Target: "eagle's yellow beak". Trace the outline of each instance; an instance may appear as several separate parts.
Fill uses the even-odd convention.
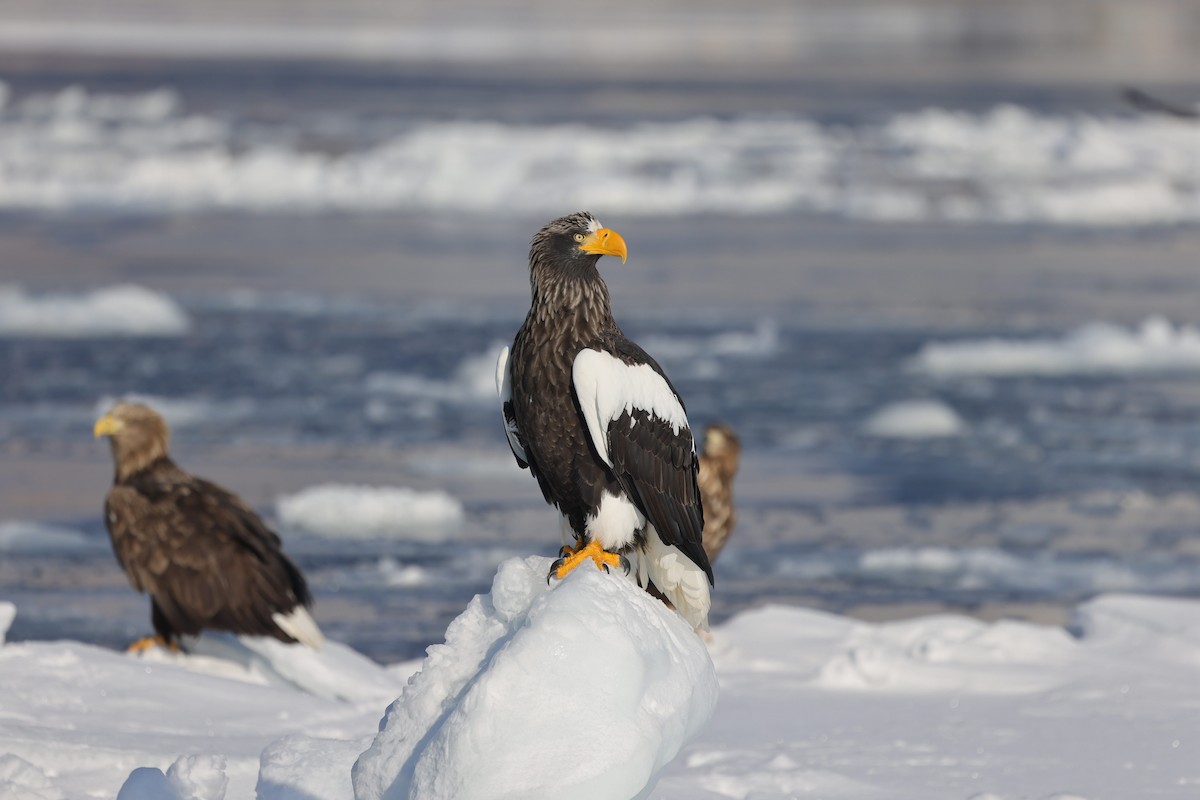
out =
[[[616,231],[606,228],[602,228],[588,235],[580,245],[580,249],[585,252],[606,255],[619,256],[624,264],[627,257],[627,247],[625,241]]]
[[[110,415],[105,415],[96,421],[93,431],[94,437],[98,438],[102,436],[112,435],[121,431],[124,427],[124,423]]]

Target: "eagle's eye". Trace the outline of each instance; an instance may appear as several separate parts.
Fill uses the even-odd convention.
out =
[[[576,233],[573,237],[576,242],[584,242],[585,236],[581,233]]]

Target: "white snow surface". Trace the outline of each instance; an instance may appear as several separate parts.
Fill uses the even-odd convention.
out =
[[[71,338],[110,336],[179,336],[188,332],[191,322],[185,311],[166,294],[130,284],[110,287],[78,294],[31,294],[16,286],[0,286],[0,337]]]
[[[445,644],[432,647],[422,668],[384,717],[378,737],[354,765],[355,797],[364,800],[412,798],[501,799],[571,798],[605,800],[646,796],[661,770],[710,717],[717,702],[717,679],[705,646],[684,621],[625,578],[581,567],[552,589],[546,583],[550,559],[533,557],[508,561],[500,566],[490,595],[477,597],[448,628]]]
[[[863,423],[863,431],[870,435],[883,438],[916,439],[941,438],[960,435],[966,431],[966,424],[954,410],[940,401],[928,400],[911,400],[890,404],[878,410]]]
[[[703,673],[691,699],[664,682],[706,662],[680,620],[641,600],[621,577],[581,571],[549,590],[543,582],[546,559],[506,562],[490,595],[473,600],[401,693],[415,663],[385,669],[363,663],[341,678],[351,684],[371,675],[401,697],[386,711],[384,698],[349,702],[319,697],[208,655],[153,661],[72,642],[7,643],[0,650],[0,796],[17,800],[77,800],[118,795],[125,800],[219,799],[330,800],[380,796],[398,778],[431,789],[445,781],[492,778],[490,798],[512,795],[535,780],[565,780],[622,751],[625,736],[675,738],[688,715],[714,687]],[[1011,620],[991,623],[944,614],[876,625],[796,607],[768,607],[742,614],[714,630],[709,648],[722,695],[712,718],[667,765],[646,797],[655,800],[778,800],[808,796],[836,800],[922,798],[958,800],[1196,798],[1199,785],[1200,601],[1112,594],[1077,607],[1068,631]],[[631,688],[677,697],[676,705],[642,707]],[[599,655],[612,668],[579,671],[575,659]],[[608,722],[629,723],[637,709],[648,726],[620,734]],[[582,739],[555,741],[569,721],[582,727]],[[0,603],[0,641],[11,619],[12,605]],[[505,740],[498,729],[519,719],[524,728]],[[568,674],[579,697],[557,699]],[[638,637],[653,630],[664,639],[653,646]],[[654,758],[642,752],[637,769]]]
[[[53,93],[34,93],[0,107],[0,208],[64,209],[123,208],[156,214],[198,209],[234,209],[254,212],[371,211],[550,214],[565,208],[601,207],[624,216],[723,213],[746,215],[796,212],[885,221],[949,221],[1087,226],[1172,225],[1200,220],[1200,167],[1192,124],[1156,116],[1050,114],[1009,104],[976,113],[931,107],[853,126],[784,114],[721,119],[704,117],[616,126],[573,124],[516,125],[487,120],[424,120],[357,147],[326,151],[298,146],[306,132],[284,126],[275,135],[242,142],[235,121],[189,110],[172,89],[127,94],[98,94],[74,85]],[[0,83],[0,102],[10,92]]]
[[[403,538],[437,541],[444,540],[461,526],[464,516],[462,503],[446,492],[436,490],[424,492],[405,487],[381,487],[339,484],[321,484],[278,499],[276,503],[277,516],[286,527],[311,534],[334,538]]]
[[[1087,324],[1056,338],[1012,339],[999,338],[927,343],[908,363],[909,369],[944,377],[967,375],[997,376],[1105,374],[1200,371],[1200,330],[1188,324],[1175,325],[1165,318],[1156,316],[1147,319],[1134,329],[1103,322]]]

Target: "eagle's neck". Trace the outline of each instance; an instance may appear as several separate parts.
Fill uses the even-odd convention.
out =
[[[115,470],[115,483],[121,483],[128,482],[139,474],[160,464],[173,465],[168,456],[165,443],[154,440],[140,442],[138,447],[121,447],[114,438],[113,443]]]
[[[534,328],[555,332],[560,336],[564,335],[578,343],[589,343],[605,332],[615,328],[607,286],[593,264],[571,270],[554,269],[535,261],[531,270],[532,301],[526,324]]]

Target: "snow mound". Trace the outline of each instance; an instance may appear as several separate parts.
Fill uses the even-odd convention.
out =
[[[994,376],[1104,374],[1200,370],[1200,330],[1190,325],[1175,326],[1163,317],[1147,318],[1136,330],[1107,323],[1094,323],[1083,326],[1059,338],[1013,340],[997,338],[946,343],[927,343],[908,363],[909,369],[937,376],[979,375]]]
[[[863,425],[864,432],[872,436],[884,438],[914,439],[941,438],[961,435],[966,429],[965,423],[953,409],[941,402],[929,400],[914,400],[893,403],[877,411],[868,418]]]
[[[275,741],[264,750],[261,756],[256,791],[256,800],[309,800],[313,798],[324,800],[349,800],[354,797],[351,779],[351,769],[357,757],[372,742],[370,737],[351,740],[326,739],[296,734]]]
[[[988,695],[1017,695],[1050,689],[1064,681],[1062,668],[1078,657],[1078,644],[1060,628],[1005,621],[989,624],[970,618],[946,614],[874,625],[807,609],[773,606],[741,614],[719,631],[715,656],[724,669],[748,670],[763,679],[770,675],[787,676],[812,689],[903,694],[924,694],[950,691]]]
[[[223,757],[208,755],[189,755],[180,757],[170,766],[165,774],[160,769],[143,767],[133,770],[117,794],[117,800],[225,800],[228,781],[225,773],[226,761]]]
[[[184,644],[188,653],[173,653],[161,648],[148,649],[140,658],[149,662],[168,664],[238,680],[275,686],[295,688],[318,697],[353,702],[387,701],[394,697],[405,681],[364,656],[340,643],[327,641],[318,652],[300,644],[287,644],[268,637],[238,636],[223,633],[207,632],[198,637],[185,637]]]
[[[1112,594],[1102,596],[1077,607],[1072,614],[1071,628],[1081,637],[1101,648],[1118,653],[1136,653],[1138,658],[1155,663],[1176,663],[1192,669],[1200,668],[1200,620],[1197,616],[1195,601],[1158,597]]]
[[[294,495],[278,498],[276,506],[279,519],[289,528],[321,536],[362,539],[395,537],[440,541],[459,528],[465,515],[462,504],[449,494],[440,491],[422,492],[402,487],[377,487],[357,485],[323,484],[305,489]]]
[[[582,568],[551,589],[545,581],[550,559],[531,557],[502,563],[489,595],[476,597],[447,630],[445,644],[431,647],[422,668],[384,715],[378,736],[353,767],[353,784],[357,800],[444,798],[522,798],[616,799],[646,796],[664,767],[714,712],[718,692],[716,675],[704,645],[684,621],[627,579]]]
[[[71,551],[89,549],[97,545],[75,529],[41,523],[24,521],[9,521],[0,523],[0,552],[13,553],[38,553]]]
[[[0,337],[78,338],[97,336],[181,336],[190,329],[190,319],[178,304],[165,294],[134,285],[121,285],[77,295],[62,294],[32,295],[16,287],[0,287]]]
[[[7,800],[63,800],[65,794],[52,783],[44,771],[24,759],[10,753],[0,755],[0,795]]]

